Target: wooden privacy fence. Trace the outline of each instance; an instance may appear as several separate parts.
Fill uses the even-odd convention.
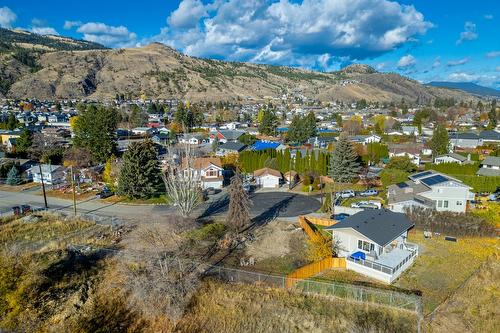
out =
[[[346,262],[345,258],[326,258],[320,261],[309,264],[301,267],[286,276],[286,288],[290,288],[294,286],[299,280],[303,280],[317,275],[326,270],[337,268],[346,268]]]
[[[337,221],[331,219],[306,216],[308,217],[304,217],[307,221],[313,224],[323,226],[327,226],[325,227],[331,226],[337,223]]]
[[[314,238],[318,232],[317,228],[310,224],[304,216],[299,216],[299,225],[310,238]]]

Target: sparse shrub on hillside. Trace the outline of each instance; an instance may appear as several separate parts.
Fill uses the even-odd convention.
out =
[[[468,214],[449,212],[444,211],[440,212],[434,210],[421,207],[414,207],[405,211],[409,219],[414,223],[417,228],[434,232],[445,233],[454,236],[495,236],[496,232],[494,226],[486,221],[482,218]]]

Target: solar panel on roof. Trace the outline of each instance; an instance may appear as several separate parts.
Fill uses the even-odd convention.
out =
[[[410,186],[408,184],[404,182],[399,182],[401,183],[397,183],[397,186],[400,188],[405,188]]]
[[[424,177],[428,175],[431,175],[432,173],[432,171],[424,171],[426,172],[419,173],[412,176],[411,177],[412,179],[416,179]]]
[[[435,176],[429,177],[422,180],[421,182],[428,186],[430,186],[441,183],[449,180],[445,177],[441,175],[437,175]]]

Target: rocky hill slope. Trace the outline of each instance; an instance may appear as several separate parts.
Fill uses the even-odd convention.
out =
[[[43,99],[66,98],[112,99],[118,94],[134,97],[144,94],[149,98],[181,98],[194,101],[201,100],[223,100],[250,99],[261,100],[267,97],[279,96],[285,93],[302,95],[325,101],[339,100],[349,102],[364,98],[370,101],[399,101],[403,98],[407,101],[430,101],[438,97],[442,98],[469,99],[474,97],[463,92],[422,85],[416,81],[394,74],[379,73],[367,65],[352,65],[338,72],[324,73],[286,67],[227,62],[189,57],[161,44],[154,43],[144,47],[127,49],[46,52],[37,54],[35,66],[28,66],[7,54],[0,55],[0,70],[8,74],[9,82],[2,84],[0,75],[0,93],[11,98],[34,98]]]

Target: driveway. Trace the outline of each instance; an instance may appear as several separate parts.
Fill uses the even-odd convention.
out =
[[[294,217],[315,212],[321,207],[320,201],[316,198],[311,196],[307,196],[295,193],[283,192],[258,192],[252,194],[250,198],[253,204],[251,208],[251,217],[256,221],[267,221],[279,217],[285,218],[288,217]],[[201,215],[201,217],[208,217],[211,215],[219,215],[227,213],[230,198],[226,195],[212,202]]]

